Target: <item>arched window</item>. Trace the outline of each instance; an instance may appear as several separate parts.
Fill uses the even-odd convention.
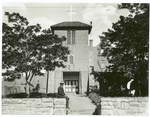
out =
[[[74,55],[69,55],[68,58],[68,64],[74,64]]]

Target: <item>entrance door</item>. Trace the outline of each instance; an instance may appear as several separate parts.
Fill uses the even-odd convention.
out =
[[[70,93],[78,93],[79,91],[79,84],[78,80],[65,80],[65,92]]]
[[[79,94],[79,89],[80,91],[79,86],[79,72],[63,72],[63,79],[65,83],[65,92],[68,93],[75,93]]]

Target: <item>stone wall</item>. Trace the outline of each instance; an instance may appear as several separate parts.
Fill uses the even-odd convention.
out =
[[[142,116],[144,115],[148,115],[148,97],[114,97],[110,98],[102,97],[101,100],[101,104],[97,106],[101,115],[120,115],[124,116],[133,115],[138,115]]]
[[[7,115],[66,115],[66,100],[61,98],[62,99],[58,98],[60,99],[54,98],[56,99],[50,98],[25,98],[23,99],[2,99],[2,114]]]

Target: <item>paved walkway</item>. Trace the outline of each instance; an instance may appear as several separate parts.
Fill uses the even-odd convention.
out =
[[[70,108],[68,112],[68,115],[92,115],[95,110],[96,107],[87,96],[78,95],[73,93],[67,93],[66,95],[70,98],[69,102],[69,106]]]

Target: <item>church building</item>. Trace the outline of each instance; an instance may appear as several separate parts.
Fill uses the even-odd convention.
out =
[[[52,73],[51,74],[51,79],[53,76],[54,83],[50,83],[49,85],[51,88],[52,84],[54,88],[54,92],[57,92],[57,89],[59,86],[60,81],[64,81],[65,85],[65,91],[66,93],[70,93],[85,94],[87,91],[89,79],[90,71],[90,66],[93,66],[94,60],[95,57],[96,59],[96,54],[94,57],[94,52],[92,52],[96,49],[92,46],[92,40],[89,39],[89,35],[90,35],[92,29],[92,25],[83,23],[78,21],[70,21],[66,22],[62,22],[51,26],[51,28],[52,32],[60,37],[64,36],[67,38],[63,45],[68,47],[70,51],[70,55],[68,57],[68,61],[64,64],[68,67],[64,68],[56,68],[54,72]]]
[[[89,86],[92,86],[97,85],[99,88],[99,84],[95,81],[94,76],[90,74],[91,72],[91,67],[94,67],[94,70],[97,71],[103,72],[106,66],[105,65],[107,64],[105,59],[101,56],[100,57],[99,49],[100,51],[99,45],[95,47],[93,47],[93,41],[91,33],[92,29],[92,23],[88,24],[83,23],[78,21],[65,21],[67,22],[62,22],[51,26],[52,33],[57,35],[60,37],[65,36],[67,41],[63,42],[63,45],[68,47],[70,51],[70,55],[68,55],[68,60],[63,64],[66,65],[66,68],[56,68],[55,71],[51,71],[49,74],[48,87],[48,93],[56,93],[61,81],[65,82],[64,88],[66,93],[86,94],[88,91]],[[44,76],[34,76],[34,77],[31,82],[34,86],[38,83],[40,84],[40,92],[46,93],[47,75],[45,71]],[[18,86],[21,87],[22,91],[24,92],[24,86],[21,85],[22,82],[25,82],[25,78],[21,78],[19,81],[18,85],[17,85],[16,81],[14,84]],[[13,85],[12,82],[11,85]],[[7,91],[2,91],[5,92]]]

